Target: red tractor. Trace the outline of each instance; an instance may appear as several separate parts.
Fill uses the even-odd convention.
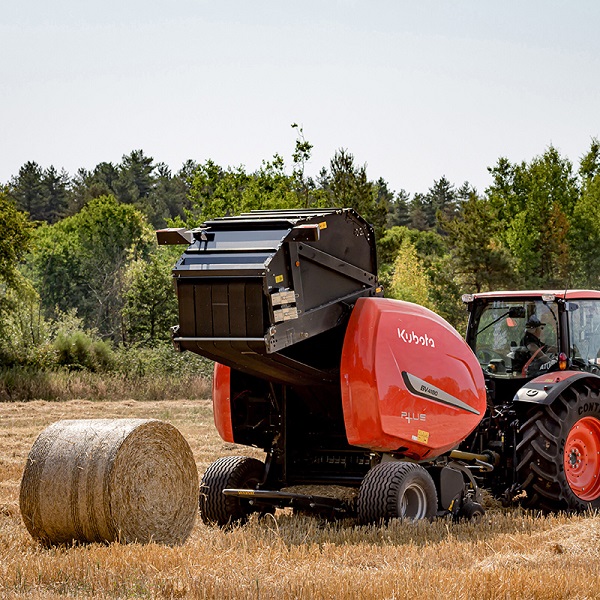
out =
[[[470,519],[482,514],[480,485],[509,500],[519,497],[528,506],[554,510],[600,506],[600,383],[598,353],[600,349],[600,292],[508,292],[464,297],[470,312],[467,342],[438,315],[420,306],[384,298],[378,281],[373,229],[351,209],[317,209],[313,210],[260,211],[208,221],[193,231],[168,229],[158,232],[159,243],[186,243],[188,247],[173,269],[179,305],[179,325],[172,330],[175,346],[215,360],[213,399],[215,424],[223,440],[264,449],[266,461],[240,456],[219,458],[204,474],[199,495],[202,520],[223,525],[246,519],[250,513],[288,507],[330,515],[351,514],[366,523],[397,517],[417,519],[446,514]],[[344,493],[326,494],[323,489]]]
[[[561,291],[535,291],[493,292],[463,296],[470,313],[467,341],[480,362],[485,376],[488,395],[488,410],[475,432],[460,447],[469,451],[492,450],[495,454],[495,467],[485,484],[508,501],[518,496],[527,507],[551,510],[577,510],[600,506],[600,292],[583,290]]]

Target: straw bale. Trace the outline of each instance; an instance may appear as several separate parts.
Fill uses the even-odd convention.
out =
[[[198,509],[198,471],[189,445],[177,429],[170,424],[157,420],[135,419],[60,420],[42,431],[30,451],[21,481],[20,504],[22,518],[31,535],[43,543],[50,544],[80,542],[157,542],[171,545],[182,544],[191,532]]]

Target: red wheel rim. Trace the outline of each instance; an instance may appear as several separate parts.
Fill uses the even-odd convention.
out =
[[[564,466],[567,482],[576,496],[585,501],[592,501],[600,497],[600,420],[594,417],[584,417],[575,423],[571,429],[566,441],[564,453]]]

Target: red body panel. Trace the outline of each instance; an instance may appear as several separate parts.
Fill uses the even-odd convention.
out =
[[[475,356],[460,335],[443,319],[431,311],[415,304],[383,298],[360,298],[354,307],[345,336],[341,364],[342,399],[346,431],[350,444],[380,451],[399,451],[406,456],[418,460],[437,456],[457,446],[477,425],[483,417],[486,407],[486,393],[482,370]]]
[[[582,375],[582,371],[564,370],[566,371],[553,371],[537,377],[533,379],[528,383],[533,384],[546,384],[551,385],[556,383],[560,383],[572,377],[578,377]]]
[[[231,397],[230,388],[231,372],[230,368],[219,363],[215,363],[214,369],[212,394],[214,419],[215,425],[219,434],[224,441],[233,443],[234,441],[231,413]]]

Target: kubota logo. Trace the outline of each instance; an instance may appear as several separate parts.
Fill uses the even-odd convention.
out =
[[[424,335],[419,335],[413,331],[408,332],[404,329],[400,330],[400,328],[397,329],[398,337],[406,343],[420,345],[435,348],[435,341],[426,334]]]

